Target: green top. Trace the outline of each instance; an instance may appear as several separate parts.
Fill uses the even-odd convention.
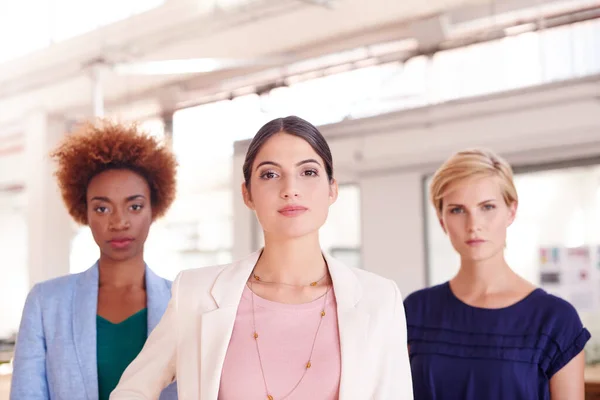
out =
[[[98,315],[96,320],[97,326],[97,367],[99,396],[99,400],[108,400],[111,392],[113,391],[127,366],[132,362],[142,349],[147,337],[147,309],[143,309],[118,324],[114,324]]]

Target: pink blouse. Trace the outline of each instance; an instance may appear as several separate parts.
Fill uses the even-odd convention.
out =
[[[305,371],[305,376],[297,387],[286,399],[291,400],[317,399],[322,400],[336,400],[338,396],[341,366],[340,346],[335,296],[331,289],[326,298],[322,297],[306,304],[286,304],[269,301],[254,294],[254,305],[259,348],[269,393],[275,400],[281,399],[293,390]],[[231,338],[224,363],[220,383],[219,400],[263,400],[268,399],[260,366],[254,334],[252,315],[252,292],[246,287],[240,302]],[[323,318],[315,343],[310,368],[306,370],[306,366],[320,318]],[[325,317],[320,316],[325,303]]]

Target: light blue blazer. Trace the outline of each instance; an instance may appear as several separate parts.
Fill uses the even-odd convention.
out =
[[[31,290],[26,300],[16,344],[10,400],[98,400],[96,323],[99,273],[97,263],[93,267],[82,273],[65,276],[37,284]],[[171,295],[171,282],[158,276],[147,267],[145,275],[147,296],[148,334],[156,327],[166,309]],[[159,400],[177,400],[176,384],[172,383],[162,393]]]

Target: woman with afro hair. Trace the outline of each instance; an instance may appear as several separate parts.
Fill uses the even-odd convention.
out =
[[[160,320],[170,300],[171,282],[156,275],[145,264],[143,250],[151,223],[166,213],[174,199],[176,188],[176,159],[170,150],[134,126],[101,121],[96,124],[88,124],[66,138],[51,155],[58,163],[56,175],[65,205],[76,222],[89,226],[100,253],[98,261],[87,271],[58,278],[36,284],[27,296],[16,344],[10,400],[107,400],[124,370],[142,349],[148,336]],[[176,386],[172,383],[161,393],[160,400],[177,399]]]

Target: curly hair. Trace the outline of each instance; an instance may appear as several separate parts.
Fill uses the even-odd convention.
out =
[[[58,164],[55,174],[65,204],[70,215],[80,224],[87,225],[87,203],[86,196],[88,186],[93,177],[104,171],[112,169],[128,169],[137,173],[146,179],[150,188],[153,219],[163,216],[172,204],[176,193],[176,176],[177,162],[173,153],[153,137],[139,129],[137,124],[126,125],[101,119],[98,123],[87,123],[71,134],[67,135],[59,145],[50,155]]]

